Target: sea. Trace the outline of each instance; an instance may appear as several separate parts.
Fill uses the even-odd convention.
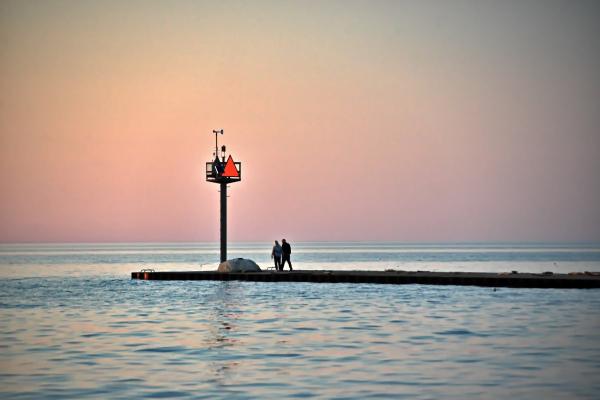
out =
[[[600,399],[600,289],[532,289],[455,286],[213,281],[132,281],[131,272],[146,268],[157,270],[216,270],[219,253],[218,243],[123,243],[115,244],[0,244],[0,399],[127,399],[148,398],[215,399],[274,399],[297,398],[346,399]],[[600,244],[539,244],[486,243],[420,244],[360,242],[291,242],[293,269],[506,272],[558,273],[600,271]],[[271,266],[271,243],[230,243],[228,256],[254,259],[263,269]]]

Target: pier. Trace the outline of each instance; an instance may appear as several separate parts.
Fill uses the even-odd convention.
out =
[[[551,274],[509,273],[505,274],[491,273],[408,271],[335,271],[313,270],[295,270],[290,272],[286,271],[281,272],[269,271],[242,273],[222,273],[214,271],[146,271],[132,272],[131,278],[142,280],[200,280],[223,281],[284,282],[341,283],[372,284],[412,284],[435,285],[459,285],[491,287],[536,288],[600,288],[600,276],[588,273],[574,274]]]

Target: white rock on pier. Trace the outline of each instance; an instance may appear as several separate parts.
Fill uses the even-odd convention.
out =
[[[260,272],[261,270],[259,266],[253,261],[249,259],[239,258],[223,261],[218,267],[217,272]]]

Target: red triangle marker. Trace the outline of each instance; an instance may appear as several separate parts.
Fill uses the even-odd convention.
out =
[[[239,172],[236,167],[234,163],[233,159],[231,155],[229,155],[228,159],[225,166],[223,174],[220,176],[227,177],[240,177]]]

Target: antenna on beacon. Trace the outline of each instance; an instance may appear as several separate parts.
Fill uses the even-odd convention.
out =
[[[218,136],[219,132],[222,136],[224,134],[223,129],[219,130],[215,130],[211,131],[215,134],[215,150],[214,155],[215,157],[218,156]]]

